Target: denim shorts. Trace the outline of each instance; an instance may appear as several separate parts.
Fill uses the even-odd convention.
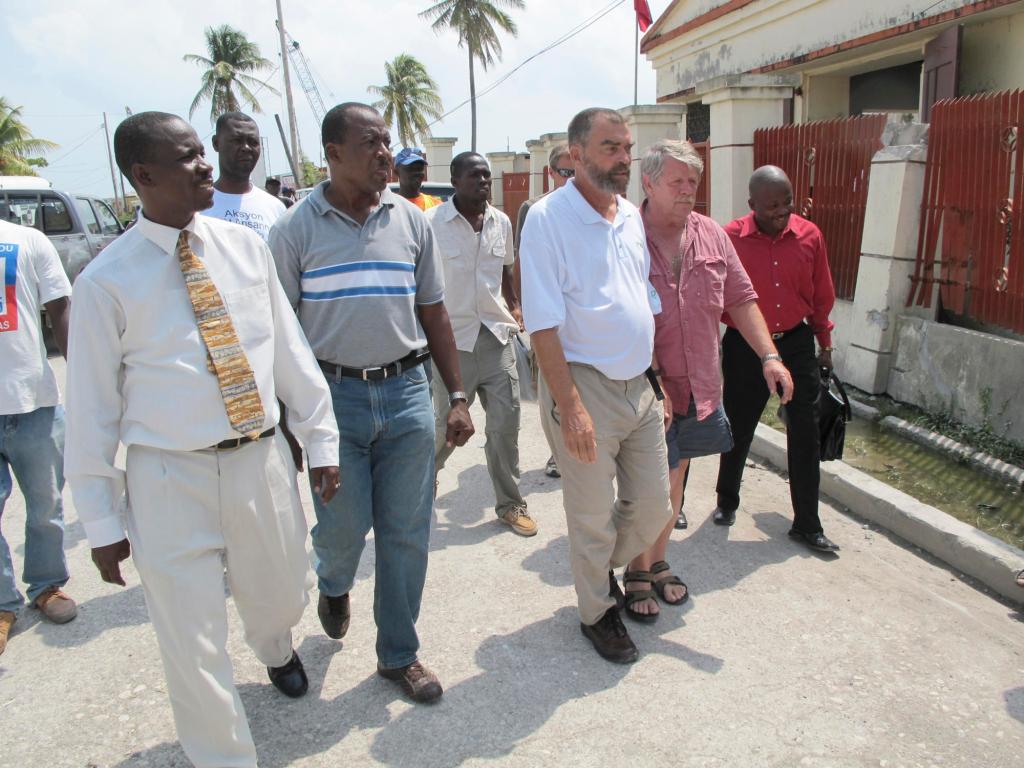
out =
[[[728,452],[734,446],[730,425],[721,402],[716,409],[703,420],[697,420],[695,402],[691,396],[686,416],[674,414],[671,425],[666,433],[666,439],[668,451],[668,463],[671,470],[679,466],[680,460]]]

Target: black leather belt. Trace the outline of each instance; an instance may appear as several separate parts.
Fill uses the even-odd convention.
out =
[[[217,450],[228,450],[237,448],[247,443],[256,442],[260,440],[274,435],[276,431],[276,427],[272,427],[254,438],[247,436],[225,440],[211,447],[210,449]]]
[[[378,381],[400,375],[403,371],[408,370],[421,364],[429,358],[429,352],[425,350],[412,352],[401,359],[385,365],[365,368],[352,368],[318,360],[321,369],[336,380],[340,377],[356,378],[366,381]]]
[[[801,322],[800,324],[788,330],[781,332],[771,334],[772,340],[779,340],[789,336],[790,335],[810,327],[805,322]]]

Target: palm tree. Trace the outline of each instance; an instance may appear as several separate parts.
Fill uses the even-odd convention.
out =
[[[417,136],[430,136],[427,118],[439,118],[443,111],[442,101],[437,93],[438,85],[428,74],[423,64],[412,56],[402,53],[390,62],[385,63],[387,84],[382,86],[370,85],[367,90],[370,94],[381,97],[373,106],[383,112],[384,121],[390,126],[396,126],[400,142],[405,146],[417,145]]]
[[[522,10],[525,6],[524,0],[441,0],[420,13],[421,17],[432,20],[432,28],[437,34],[446,29],[454,29],[459,35],[459,46],[468,48],[471,110],[471,150],[476,152],[477,118],[474,67],[474,60],[478,60],[485,70],[501,57],[502,49],[495,26],[513,36],[517,36],[517,28],[512,19],[502,8]]]
[[[21,119],[21,108],[10,105],[4,97],[0,97],[0,175],[36,175],[33,166],[45,165],[45,161],[28,155],[39,154],[55,149],[58,145],[50,141],[34,137],[29,129]]]
[[[235,90],[241,95],[242,101],[247,102],[253,112],[262,112],[259,104],[251,88],[255,86],[264,87],[274,94],[278,93],[272,86],[250,74],[272,67],[272,63],[263,57],[258,46],[247,39],[244,33],[228,25],[204,29],[208,56],[186,54],[183,59],[205,68],[201,80],[202,84],[189,109],[190,119],[203,100],[209,99],[211,103],[211,122],[223,113],[240,110],[241,104]]]

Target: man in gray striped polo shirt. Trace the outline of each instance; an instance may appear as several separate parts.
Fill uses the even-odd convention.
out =
[[[339,640],[349,628],[350,592],[369,528],[374,529],[376,558],[374,614],[378,630],[376,647],[379,675],[398,682],[414,701],[435,701],[443,691],[435,675],[417,660],[419,643],[415,628],[425,578],[433,489],[433,408],[424,363],[429,355],[448,392],[451,405],[446,424],[446,443],[462,446],[473,433],[449,319],[444,306],[443,271],[431,229],[422,211],[387,188],[393,163],[388,128],[374,108],[348,102],[331,109],[322,123],[322,139],[331,177],[280,219],[268,238],[280,278],[330,386],[340,433],[341,489],[328,505],[314,499],[317,522],[311,531],[320,593],[318,612],[326,634]]]

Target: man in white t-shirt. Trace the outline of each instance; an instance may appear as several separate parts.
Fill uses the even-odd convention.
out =
[[[0,516],[12,490],[12,470],[25,499],[26,515],[23,575],[29,602],[55,623],[67,623],[77,615],[76,603],[61,590],[69,578],[63,550],[63,484],[64,417],[57,382],[47,359],[40,326],[40,309],[44,306],[50,319],[56,343],[66,358],[71,287],[57,252],[46,236],[34,229],[9,223],[0,215],[0,357],[5,371],[0,381]],[[10,630],[24,599],[17,586],[8,543],[0,533],[0,655],[5,651]]]
[[[217,120],[213,146],[218,153],[219,176],[214,185],[214,204],[202,214],[250,227],[266,242],[271,227],[287,209],[280,200],[252,184],[249,177],[261,157],[261,145],[258,127],[251,117],[239,112],[230,112],[221,115]]]

